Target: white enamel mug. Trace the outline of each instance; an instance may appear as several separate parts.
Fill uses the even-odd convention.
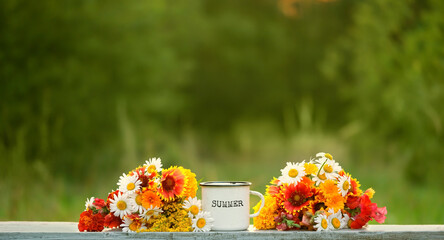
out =
[[[211,213],[211,215],[214,220],[211,230],[222,231],[246,230],[249,226],[250,222],[250,218],[258,216],[265,203],[264,197],[261,193],[254,191],[250,191],[251,182],[237,181],[214,181],[210,182],[204,182],[200,183],[202,190],[202,205],[203,211],[207,211]],[[255,195],[261,198],[261,205],[258,211],[254,214],[250,214],[250,207],[249,196],[250,194]]]

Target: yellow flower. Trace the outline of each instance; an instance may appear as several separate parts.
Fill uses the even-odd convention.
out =
[[[265,202],[264,206],[260,212],[259,216],[258,216],[253,219],[254,227],[255,227],[262,230],[267,229],[274,229],[275,227],[275,223],[274,218],[278,215],[277,211],[278,207],[278,205],[275,198],[268,195],[266,195],[265,198]],[[253,209],[258,212],[261,203],[260,201]]]
[[[183,167],[178,167],[181,168],[183,173],[185,174],[186,180],[184,196],[185,199],[189,197],[193,198],[197,195],[196,194],[198,187],[197,183],[196,176],[191,170],[182,168]]]
[[[192,230],[192,225],[191,220],[188,216],[188,213],[182,207],[182,201],[173,201],[166,203],[163,207],[163,211],[162,215],[152,217],[147,223],[147,229],[141,231],[144,232],[188,232]]]
[[[368,189],[363,193],[367,195],[368,195],[368,196],[370,199],[374,197],[372,196],[376,193],[375,192],[372,188],[370,188]]]
[[[305,171],[307,175],[313,174],[314,176],[318,171],[318,169],[316,165],[312,163],[309,162],[304,164]]]

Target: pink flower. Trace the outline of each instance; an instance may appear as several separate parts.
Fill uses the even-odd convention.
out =
[[[372,216],[374,220],[375,220],[379,223],[384,223],[384,222],[386,218],[387,211],[386,207],[381,207],[383,208],[376,208],[378,209],[374,212],[373,212]]]

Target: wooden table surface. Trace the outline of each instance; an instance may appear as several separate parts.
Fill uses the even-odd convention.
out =
[[[230,239],[444,239],[444,225],[369,225],[366,229],[356,230],[344,230],[328,232],[293,231],[259,230],[250,229],[246,231],[216,232],[198,233],[180,232],[182,233],[124,233],[119,230],[113,230],[97,233],[78,232],[77,223],[73,222],[26,222],[22,221],[18,222],[9,221],[7,222],[0,222],[0,239],[143,239],[221,239],[225,240]]]

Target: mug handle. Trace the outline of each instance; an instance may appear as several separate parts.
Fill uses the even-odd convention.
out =
[[[255,195],[261,198],[261,205],[259,209],[256,213],[252,214],[250,214],[250,218],[257,217],[260,213],[261,210],[264,206],[265,201],[264,197],[261,193],[254,191],[250,191],[250,194]]]

